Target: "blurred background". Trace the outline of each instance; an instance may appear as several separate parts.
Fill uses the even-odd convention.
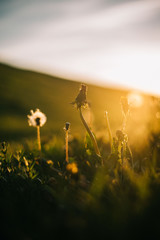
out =
[[[149,92],[160,93],[159,81],[160,77],[160,1],[158,0],[93,0],[31,0],[27,1],[23,0],[0,0],[0,57],[1,61],[25,68],[34,69],[56,75],[79,80],[85,79],[85,81],[98,84],[131,87],[137,88]]]
[[[53,133],[63,134],[63,126],[66,121],[70,121],[73,133],[78,135],[81,126],[78,113],[69,103],[73,101],[77,94],[81,81],[88,84],[88,99],[91,103],[92,122],[93,126],[100,134],[104,132],[105,123],[104,116],[105,109],[109,112],[113,131],[121,127],[122,118],[120,100],[121,95],[129,96],[132,101],[131,131],[136,124],[137,132],[145,135],[148,131],[148,124],[155,126],[159,120],[158,100],[155,101],[155,97],[160,95],[160,30],[160,0],[140,0],[136,1],[128,0],[34,0],[0,0],[0,63],[0,86],[1,90],[0,99],[0,139],[13,139],[34,135],[34,129],[28,127],[27,119],[30,109],[38,108],[48,116],[48,122],[44,128],[45,133]],[[150,118],[154,118],[155,123],[150,124]]]

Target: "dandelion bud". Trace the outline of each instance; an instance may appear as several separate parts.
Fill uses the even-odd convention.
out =
[[[68,131],[70,127],[70,123],[68,122],[66,122],[65,126],[65,130]]]

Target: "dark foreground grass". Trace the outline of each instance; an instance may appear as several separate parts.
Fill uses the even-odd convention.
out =
[[[0,233],[1,239],[93,239],[144,239],[149,236],[152,239],[156,239],[156,235],[159,234],[160,215],[160,170],[158,160],[160,156],[160,151],[156,144],[156,138],[152,138],[149,149],[143,157],[143,161],[139,161],[138,154],[134,160],[134,168],[133,170],[129,161],[124,166],[122,179],[122,170],[118,160],[118,156],[116,152],[111,155],[108,155],[109,146],[100,139],[98,142],[103,153],[104,166],[102,166],[100,159],[94,154],[93,149],[86,148],[84,142],[74,138],[70,143],[70,164],[74,162],[78,168],[78,172],[70,170],[66,170],[64,143],[59,139],[53,139],[43,144],[43,153],[41,157],[31,142],[20,146],[10,146],[3,143],[1,147],[0,160],[0,197],[1,229]]]

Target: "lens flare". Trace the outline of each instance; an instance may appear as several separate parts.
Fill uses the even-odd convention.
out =
[[[136,92],[130,92],[127,97],[128,97],[128,101],[131,107],[138,108],[142,106],[143,105],[143,101],[144,101],[143,97],[140,93]]]

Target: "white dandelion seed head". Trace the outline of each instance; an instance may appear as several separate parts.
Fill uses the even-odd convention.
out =
[[[38,126],[42,127],[45,123],[46,123],[47,119],[46,115],[43,113],[38,109],[36,109],[35,113],[32,109],[30,112],[31,112],[31,115],[27,115],[28,119],[29,126],[37,127]]]

